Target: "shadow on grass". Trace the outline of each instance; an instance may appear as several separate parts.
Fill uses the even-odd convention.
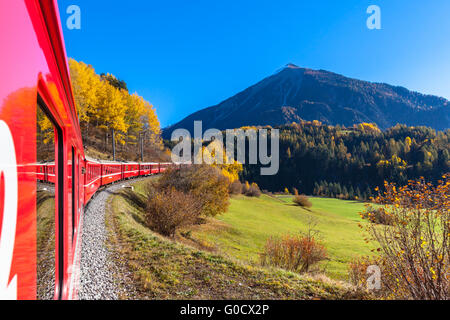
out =
[[[38,192],[37,190],[36,205],[38,209],[39,209],[42,204],[47,200],[55,197],[54,193],[46,191],[43,191],[39,190]]]
[[[128,189],[129,190],[122,190],[118,192],[114,193],[112,192],[110,193],[119,196],[121,196],[128,204],[132,206],[135,210],[131,210],[130,214],[137,223],[145,225],[145,222],[142,216],[137,213],[144,213],[147,205],[146,204],[146,198],[145,196]]]
[[[297,205],[298,204],[290,203],[286,203],[287,206],[295,207],[303,209],[309,212],[313,213],[313,210],[312,212],[311,208],[306,207]]]

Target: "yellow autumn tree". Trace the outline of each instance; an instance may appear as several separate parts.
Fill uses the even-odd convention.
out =
[[[127,143],[135,144],[138,139],[139,133],[142,132],[144,125],[142,118],[146,112],[144,99],[136,94],[129,95],[126,91],[122,91],[123,98],[125,102],[126,106],[126,110],[125,119],[129,126],[127,134]]]
[[[214,167],[216,167],[220,169],[223,175],[229,179],[230,183],[239,180],[239,175],[243,170],[242,164],[236,161],[232,161],[232,159],[227,159],[226,151],[220,141],[214,140],[206,146],[205,145],[202,149],[203,162],[210,163]],[[218,161],[221,155],[223,161]]]
[[[36,142],[37,154],[36,152],[38,162],[42,162],[52,160],[54,160],[54,154],[52,156],[52,152],[54,153],[54,130],[53,125],[47,116],[43,112],[40,108],[37,108],[37,119]]]
[[[148,130],[152,133],[151,137],[153,140],[157,138],[160,140],[159,138],[161,133],[160,127],[160,123],[157,117],[156,112],[154,108],[150,103],[146,102],[146,113],[144,116],[145,121],[148,126]]]
[[[357,128],[358,129],[364,133],[380,133],[381,131],[378,127],[376,123],[366,123],[364,122],[357,125],[357,126],[355,125]]]
[[[121,91],[105,82],[102,82],[100,90],[98,106],[94,117],[98,123],[98,127],[104,130],[106,135],[109,133],[109,130],[114,130],[116,141],[123,144],[125,143],[124,136],[128,129],[128,125],[125,120],[126,108]]]
[[[82,62],[78,62],[73,59],[69,59],[69,65],[70,71],[75,102],[77,109],[80,123],[89,125],[91,121],[91,116],[95,115],[97,105],[98,107],[100,95],[99,91],[101,87],[101,82],[100,78],[92,67]],[[88,135],[89,126],[86,129]]]
[[[163,150],[160,134],[160,124],[153,106],[136,93],[130,94],[125,83],[111,74],[99,76],[90,65],[70,59],[69,64],[75,101],[84,138],[88,142],[93,139],[96,145],[95,138],[100,135],[100,140],[104,140],[104,149],[107,150],[109,139],[114,131],[115,141],[124,146],[125,150],[129,150],[128,154],[137,154],[129,151],[135,148],[140,136],[145,137],[145,145],[156,150]]]
[[[126,110],[125,121],[129,126],[127,136],[127,143],[134,145],[137,143],[141,133],[147,142],[153,145],[157,148],[162,149],[162,142],[160,136],[161,131],[160,128],[160,124],[153,106],[136,93],[131,95],[124,91],[124,98],[126,102]]]

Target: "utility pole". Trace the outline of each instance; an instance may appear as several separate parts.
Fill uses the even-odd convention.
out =
[[[115,141],[115,132],[113,128],[112,131],[112,143],[113,157],[113,161],[117,160],[116,159]]]
[[[143,163],[144,159],[144,142],[145,132],[142,132],[139,134],[140,138],[140,146],[141,160]]]

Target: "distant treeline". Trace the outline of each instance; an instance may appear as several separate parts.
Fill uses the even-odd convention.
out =
[[[259,165],[244,165],[241,179],[256,182],[263,189],[275,192],[296,188],[301,193],[330,197],[337,197],[345,199],[368,199],[373,193],[374,188],[383,186],[384,181],[405,185],[409,180],[423,177],[431,181],[438,181],[443,174],[450,171],[450,130],[437,132],[429,127],[408,127],[404,125],[398,125],[384,131],[379,130],[376,125],[365,123],[350,128],[324,125],[317,121],[305,122],[277,127],[280,131],[280,168],[277,176],[260,176]]]

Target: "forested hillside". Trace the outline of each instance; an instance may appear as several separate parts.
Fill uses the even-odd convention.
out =
[[[243,179],[257,182],[261,188],[273,191],[283,191],[286,186],[290,190],[297,188],[301,193],[350,199],[366,199],[371,195],[375,187],[382,186],[385,180],[403,185],[407,184],[408,180],[423,177],[430,181],[436,181],[445,173],[450,171],[450,130],[438,131],[425,127],[408,127],[401,124],[381,132],[374,124],[362,124],[348,128],[339,126],[326,126],[317,121],[309,122],[304,121],[279,127],[280,131],[280,168],[277,176],[260,176],[259,165],[244,165]]]
[[[142,146],[145,161],[167,160],[168,155],[164,152],[160,134],[160,125],[153,106],[136,93],[130,94],[125,81],[121,80],[110,74],[97,74],[91,65],[70,59],[69,64],[73,89],[81,127],[83,139],[87,154],[95,158],[106,159],[113,159],[113,141],[115,147],[117,160],[140,160]]]

